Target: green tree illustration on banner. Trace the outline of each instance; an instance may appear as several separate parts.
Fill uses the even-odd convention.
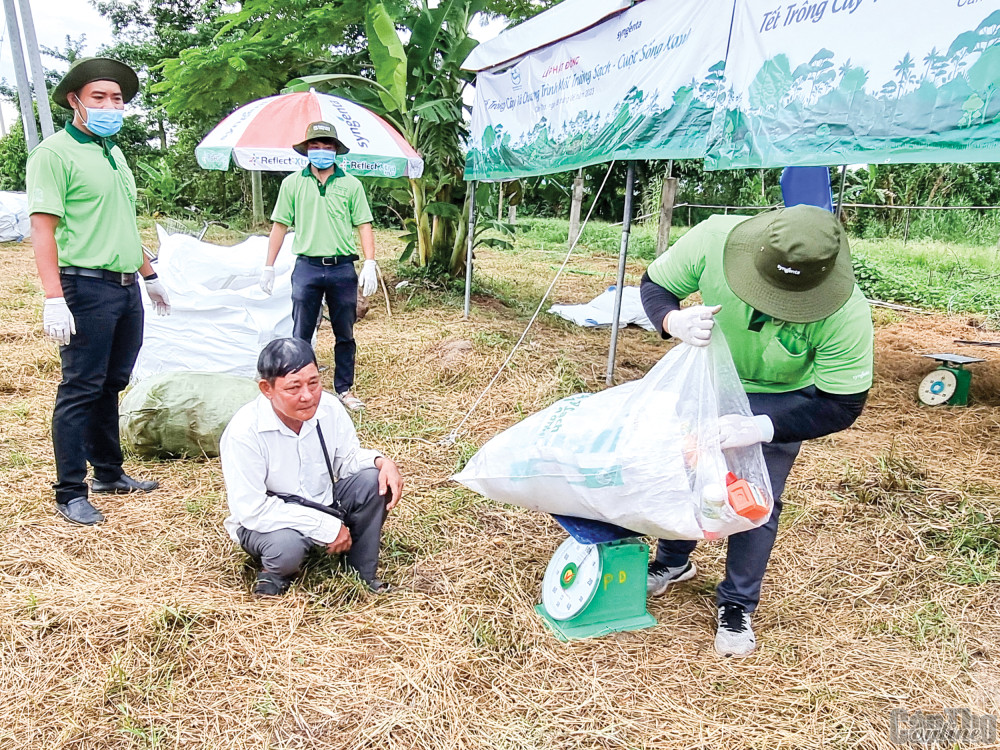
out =
[[[936,46],[925,52],[906,51],[897,59],[888,80],[872,81],[871,72],[847,59],[839,64],[834,53],[824,48],[797,66],[784,52],[764,61],[743,95],[728,98],[715,115],[706,165],[711,169],[844,163],[928,161],[979,162],[1000,160],[1000,48],[1000,11],[993,12],[973,29],[959,33],[944,53]]]

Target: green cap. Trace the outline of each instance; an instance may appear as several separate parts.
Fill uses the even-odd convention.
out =
[[[73,62],[65,75],[55,88],[53,99],[59,105],[67,109],[72,109],[66,96],[71,92],[76,92],[90,82],[101,80],[115,81],[121,88],[123,99],[126,103],[130,102],[138,92],[139,84],[137,75],[131,67],[119,61],[108,58],[82,58]]]
[[[303,156],[307,155],[307,143],[312,140],[325,140],[332,141],[336,147],[336,152],[339,156],[347,153],[351,150],[337,138],[337,133],[335,127],[330,123],[323,121],[318,121],[310,124],[307,128],[305,137],[302,142],[296,144],[291,148]]]
[[[745,303],[774,318],[788,322],[807,323],[825,319],[841,308],[851,296],[855,283],[847,237],[840,223],[831,212],[814,206],[800,205],[760,214],[737,225],[728,236],[724,252],[724,271],[729,288]]]

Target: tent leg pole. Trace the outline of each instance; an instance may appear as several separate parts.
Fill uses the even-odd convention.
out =
[[[464,303],[464,319],[468,319],[470,314],[471,298],[471,289],[473,266],[474,235],[476,220],[476,211],[475,196],[477,183],[473,181],[469,183],[470,196],[469,199],[469,218],[467,244],[466,273]]]
[[[617,280],[612,322],[612,329],[606,376],[606,385],[611,386],[613,381],[619,326],[619,318],[620,314],[630,230],[633,213],[633,200],[635,169],[635,162],[631,160],[628,164],[625,193],[625,200],[623,224],[621,239]]]
[[[845,164],[841,166],[841,178],[839,191],[838,195],[836,216],[837,214],[838,221],[841,220],[843,202],[846,180],[846,173],[847,165]]]

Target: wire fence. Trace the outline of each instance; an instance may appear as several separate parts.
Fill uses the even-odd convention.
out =
[[[892,212],[904,212],[900,218],[893,217],[890,221],[883,222],[887,228],[901,228],[903,243],[909,242],[915,212],[971,212],[986,216],[988,212],[1000,212],[999,206],[960,206],[893,205],[865,203],[845,203],[840,207],[847,225],[862,224],[862,230],[866,221],[890,216]],[[706,214],[721,212],[726,215],[733,213],[758,212],[779,208],[784,204],[754,205],[741,206],[718,204],[706,204],[682,202],[673,206],[673,222],[676,226],[685,220],[688,227],[706,218]],[[997,244],[1000,249],[1000,213],[991,216],[992,226],[979,228],[980,239],[986,239],[981,235],[990,234],[997,238]],[[947,234],[968,237],[969,233],[961,222],[952,222],[946,227],[937,227],[946,230]],[[636,217],[637,222],[659,217],[659,210]],[[860,215],[859,211],[869,212],[869,216]]]

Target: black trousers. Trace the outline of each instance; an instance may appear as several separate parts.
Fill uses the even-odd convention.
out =
[[[769,443],[761,446],[774,497],[774,506],[770,519],[762,526],[727,537],[726,578],[717,586],[716,599],[719,606],[728,603],[740,604],[749,612],[754,611],[759,602],[763,580],[775,540],[782,506],[781,498],[787,479],[801,446],[801,442],[787,443]],[[656,558],[658,562],[673,567],[684,566],[696,546],[695,540],[662,540],[658,542]],[[771,407],[780,402],[782,394],[752,394],[748,395],[753,414],[770,414]]]
[[[292,291],[293,337],[311,341],[316,329],[324,296],[328,305],[335,342],[334,351],[335,368],[334,387],[337,394],[351,390],[354,380],[356,347],[353,330],[357,314],[357,296],[358,278],[353,263],[347,262],[329,266],[316,266],[301,256],[296,260],[292,275]]]
[[[88,462],[93,466],[95,480],[112,483],[121,477],[123,460],[119,437],[118,395],[128,382],[142,343],[143,309],[137,283],[126,287],[108,280],[64,275],[61,279],[64,296],[75,321],[76,333],[72,335],[69,344],[60,347],[62,379],[58,388],[52,421],[52,433],[58,481],[54,485],[57,502],[66,502],[74,498],[89,495],[86,480]]]

